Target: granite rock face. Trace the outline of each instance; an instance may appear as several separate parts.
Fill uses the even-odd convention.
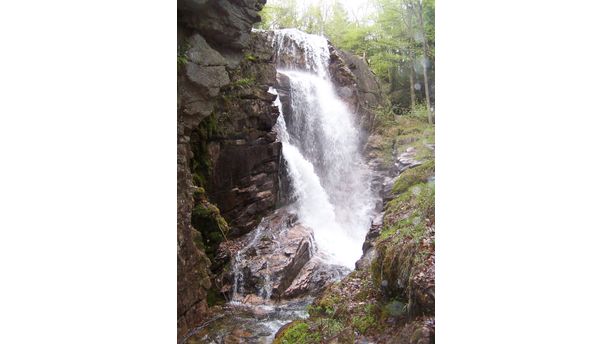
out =
[[[253,223],[261,211],[274,207],[276,187],[273,178],[256,177],[263,172],[273,176],[278,162],[278,148],[270,129],[275,120],[272,100],[262,90],[266,81],[261,76],[273,66],[258,66],[253,75],[245,75],[252,71],[243,59],[244,51],[250,42],[252,25],[261,19],[257,13],[265,5],[265,0],[178,0],[177,93],[177,316],[178,338],[182,337],[192,328],[200,324],[208,310],[207,295],[211,285],[210,259],[205,253],[215,251],[210,239],[215,237],[208,230],[227,227],[212,202],[224,203],[220,211],[224,216],[230,211],[243,216],[237,224]],[[194,209],[198,211],[199,229],[193,227]],[[258,208],[245,210],[244,202],[256,203]],[[232,201],[229,190],[233,190],[238,201]],[[260,190],[253,193],[249,191],[251,184]],[[246,164],[236,164],[245,157],[249,158]],[[252,84],[238,81],[245,79],[253,80]],[[194,192],[199,192],[199,200],[194,200]]]

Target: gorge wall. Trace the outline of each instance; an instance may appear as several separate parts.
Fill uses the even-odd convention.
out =
[[[228,261],[230,257],[217,258],[217,248],[222,241],[241,236],[255,228],[264,216],[268,215],[282,203],[281,192],[284,170],[280,143],[272,130],[280,111],[274,104],[275,96],[267,92],[270,86],[277,86],[276,59],[281,58],[275,52],[269,32],[251,31],[253,24],[260,20],[258,13],[265,4],[265,0],[178,0],[177,59],[178,68],[177,111],[177,325],[179,338],[201,323],[207,314],[211,289],[218,288],[215,277]],[[340,96],[359,117],[361,128],[367,132],[372,128],[374,117],[372,109],[381,103],[380,89],[373,75],[362,60],[340,51],[330,45],[330,73]]]
[[[247,216],[236,216],[237,228],[244,227],[249,219],[246,210],[235,210],[236,206],[245,202],[245,198],[253,196],[250,191],[242,192],[240,188],[254,171],[266,169],[265,164],[274,172],[278,148],[273,144],[274,138],[265,136],[274,122],[274,110],[263,92],[252,91],[248,94],[241,94],[238,83],[242,50],[247,47],[252,24],[260,20],[258,12],[265,4],[265,0],[226,1],[204,0],[178,0],[177,55],[178,72],[177,107],[177,325],[179,338],[203,320],[207,311],[207,291],[211,286],[211,263],[209,256],[214,250],[214,243],[220,241],[222,236],[229,234],[229,227],[220,214],[219,209],[209,202],[211,194],[221,200],[226,212],[243,213]],[[269,207],[273,205],[274,173],[263,181],[271,195],[265,204]],[[234,161],[249,155],[250,159],[247,163]],[[229,119],[222,128],[216,126],[222,119]],[[234,116],[227,115],[230,108],[236,110]],[[224,132],[219,129],[233,128],[238,130]],[[260,153],[258,160],[255,154],[248,154],[254,151]],[[222,165],[233,167],[222,171]],[[231,94],[236,99],[227,99],[227,94]],[[248,111],[249,106],[257,111]]]

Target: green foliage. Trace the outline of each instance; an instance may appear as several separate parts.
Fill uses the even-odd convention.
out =
[[[299,27],[299,19],[297,5],[297,0],[286,0],[284,1],[268,1],[266,5],[260,13],[262,21],[256,25],[257,28],[264,29],[278,29]]]

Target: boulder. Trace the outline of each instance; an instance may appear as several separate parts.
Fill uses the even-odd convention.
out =
[[[294,223],[296,216],[283,207],[262,222],[257,229],[241,239],[239,245],[230,242],[223,244],[220,248],[219,256],[234,256],[232,276],[228,276],[227,283],[236,283],[237,294],[233,296],[235,300],[239,300],[245,303],[252,303],[258,300],[262,302],[269,299],[290,299],[308,295],[315,295],[330,283],[340,278],[350,272],[344,267],[328,264],[319,257],[315,255],[316,251],[312,230],[298,223]],[[225,287],[226,292],[234,288]],[[241,248],[236,250],[237,245]]]
[[[243,241],[243,247],[235,254],[233,270],[234,278],[239,295],[233,295],[246,302],[254,295],[267,299],[280,297],[313,255],[314,247],[314,241],[312,230],[300,224],[293,224],[294,217],[287,212],[282,210],[267,218],[251,233]]]

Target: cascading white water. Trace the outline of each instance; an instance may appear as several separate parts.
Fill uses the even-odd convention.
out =
[[[320,36],[310,35],[294,29],[275,30],[275,42],[278,56],[294,55],[303,57],[302,63],[287,62],[277,56],[279,72],[290,80],[291,116],[285,119],[279,97],[275,101],[281,110],[276,127],[279,139],[283,144],[283,156],[287,163],[296,202],[299,221],[313,229],[319,250],[333,262],[352,268],[361,254],[361,247],[370,224],[374,207],[374,198],[370,188],[370,174],[359,151],[359,133],[354,115],[336,94],[328,72],[329,62],[329,51],[326,38]],[[270,92],[276,95],[276,90]]]

